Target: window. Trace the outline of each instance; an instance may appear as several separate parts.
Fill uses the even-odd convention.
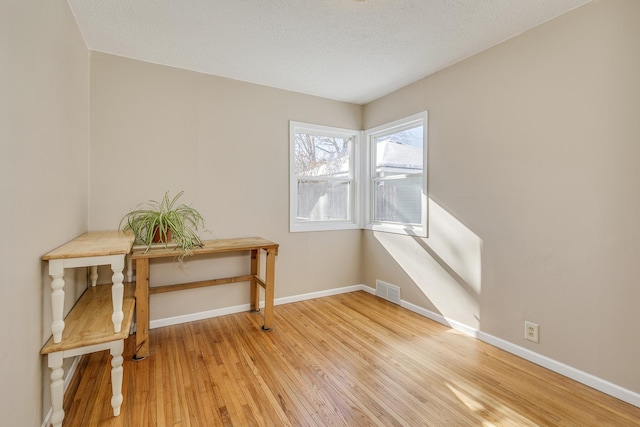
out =
[[[357,148],[359,139],[358,131],[309,124],[291,121],[290,129],[290,231],[333,230],[359,228],[358,217],[356,169]]]
[[[323,126],[290,121],[290,232],[307,231],[353,229],[361,228],[427,237],[427,111],[363,132],[366,145],[360,146],[360,131]]]
[[[415,235],[426,237],[427,231],[427,187],[425,170],[427,149],[427,113],[425,112],[366,131],[365,136],[367,143],[367,164],[366,228],[370,229]]]

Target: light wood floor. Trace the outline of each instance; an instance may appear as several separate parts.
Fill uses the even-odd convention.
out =
[[[124,426],[131,427],[162,426],[496,426],[640,426],[640,409],[615,399],[363,292],[356,292],[275,307],[274,330],[262,332],[260,314],[242,313],[180,325],[151,330],[151,355],[143,361],[132,362],[133,339],[128,339],[125,355],[122,414],[118,417],[112,417],[108,352],[84,356],[65,396],[65,426]]]

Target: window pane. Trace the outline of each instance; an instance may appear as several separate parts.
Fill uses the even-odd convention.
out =
[[[375,138],[375,177],[385,177],[396,175],[422,173],[423,167],[423,126],[421,125],[416,127],[391,134],[380,136]]]
[[[421,124],[404,130],[376,135],[373,139],[373,172],[373,213],[372,218],[373,222],[418,225],[422,225],[422,198],[423,150],[423,133],[425,127]]]
[[[422,188],[420,176],[404,179],[396,179],[374,182],[374,221],[379,221],[399,223],[417,224],[421,224],[421,198]]]
[[[320,136],[303,133],[295,133],[295,160],[294,171],[296,175],[311,176],[340,176],[349,177],[351,144],[354,138],[350,137],[332,137]]]
[[[349,220],[349,202],[350,182],[338,182],[298,180],[298,192],[297,221],[316,221]]]

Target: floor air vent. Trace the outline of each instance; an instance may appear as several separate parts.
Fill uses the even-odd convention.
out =
[[[376,295],[379,297],[399,305],[401,304],[400,291],[400,287],[384,282],[380,280],[376,280]]]

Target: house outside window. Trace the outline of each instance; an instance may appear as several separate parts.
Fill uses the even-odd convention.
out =
[[[365,136],[368,154],[366,228],[371,229],[427,237],[427,186],[425,169],[427,149],[427,113],[425,112],[366,131]]]
[[[290,126],[290,178],[290,231],[302,231],[333,230],[359,228],[357,196],[358,196],[356,167],[357,148],[360,132],[358,131],[291,121]]]

